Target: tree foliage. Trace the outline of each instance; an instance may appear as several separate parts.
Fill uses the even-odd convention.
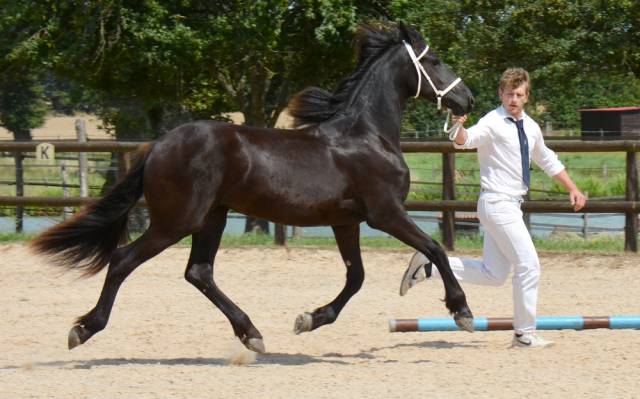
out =
[[[385,8],[376,2],[262,0],[258,1],[149,0],[145,1],[121,0],[90,1],[61,0],[38,2],[36,13],[40,17],[32,20],[24,37],[14,39],[13,59],[38,59],[43,67],[53,71],[60,77],[78,82],[94,91],[100,113],[114,128],[120,137],[157,134],[183,120],[216,116],[225,111],[243,111],[248,123],[260,125],[271,125],[291,94],[306,84],[332,82],[349,68],[351,53],[350,40],[358,23]],[[13,16],[29,10],[13,1],[14,15],[6,15],[4,26],[9,26]]]
[[[46,110],[42,95],[43,89],[40,79],[41,71],[33,61],[33,54],[17,55],[19,51],[29,52],[26,43],[31,40],[31,27],[37,23],[37,18],[27,12],[26,5],[16,2],[9,2],[0,8],[0,125],[12,132],[16,140],[24,141],[31,139],[30,130],[39,126],[43,123]],[[15,50],[16,43],[25,43],[22,49]]]
[[[32,96],[40,97],[38,84],[56,79],[56,88],[80,88],[91,95],[64,95],[64,90],[55,90],[54,102],[78,98],[91,103],[121,137],[153,137],[184,120],[213,117],[229,111],[242,111],[250,124],[271,126],[292,93],[310,84],[331,89],[353,64],[351,37],[359,23],[375,19],[403,20],[418,27],[441,58],[457,72],[476,95],[477,110],[472,116],[472,120],[497,105],[496,86],[501,72],[508,66],[522,66],[531,72],[534,90],[528,111],[540,121],[549,120],[562,127],[577,127],[580,108],[640,104],[640,3],[636,0],[603,1],[599,0],[388,0],[239,0],[233,1],[211,0],[38,0],[34,1],[0,0],[0,74],[5,82],[15,82],[11,76],[29,77]],[[406,128],[422,129],[442,122],[430,104],[411,103],[405,121]]]
[[[527,111],[540,121],[550,121],[562,127],[577,127],[579,122],[579,109],[584,108],[640,104],[640,3],[636,0],[609,1],[589,0],[577,2],[573,0],[461,0],[439,0],[426,2],[396,1],[397,13],[419,26],[443,57],[464,79],[476,96],[477,110],[472,117],[476,118],[497,105],[497,80],[504,68],[518,66],[526,69],[531,73],[534,91]]]

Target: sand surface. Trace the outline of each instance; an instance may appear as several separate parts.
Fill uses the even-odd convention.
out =
[[[640,330],[545,331],[543,337],[556,341],[556,347],[540,350],[509,349],[511,332],[388,333],[388,319],[446,315],[441,282],[431,281],[412,289],[406,297],[397,296],[399,279],[412,252],[366,250],[363,255],[367,277],[362,290],[351,300],[335,323],[296,337],[291,330],[296,315],[327,303],[338,293],[344,282],[344,268],[336,249],[222,248],[216,263],[216,281],[229,297],[245,310],[263,335],[268,353],[254,357],[239,344],[223,314],[182,278],[189,248],[173,247],[140,267],[122,286],[107,328],[73,351],[67,351],[67,333],[74,319],[94,307],[105,273],[89,279],[79,279],[77,273],[62,273],[48,265],[46,260],[31,255],[23,244],[0,245],[0,334],[0,398],[396,398],[417,397],[444,398],[640,398]],[[539,315],[589,315],[640,314],[640,258],[636,255],[541,255],[543,268]],[[476,316],[511,316],[511,283],[501,287],[464,286],[470,305]]]

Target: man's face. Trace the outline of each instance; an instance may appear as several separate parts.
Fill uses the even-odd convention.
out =
[[[524,83],[516,88],[506,88],[503,90],[499,90],[499,94],[503,106],[507,111],[510,115],[516,118],[521,118],[524,106],[528,100],[528,90],[527,83]]]

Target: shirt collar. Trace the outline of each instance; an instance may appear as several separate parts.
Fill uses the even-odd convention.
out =
[[[496,110],[499,115],[504,119],[516,119],[514,117],[510,115],[502,105],[500,105]],[[528,116],[524,110],[523,110],[521,119],[524,121]]]

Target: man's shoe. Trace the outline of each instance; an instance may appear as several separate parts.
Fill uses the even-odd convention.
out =
[[[528,333],[520,334],[516,333],[513,337],[512,344],[512,348],[543,348],[552,346],[555,342],[546,340],[538,336],[534,333]]]
[[[405,271],[401,281],[400,291],[399,292],[400,296],[404,296],[411,287],[424,280],[432,276],[432,264],[421,252],[416,252],[412,257],[409,265]]]

